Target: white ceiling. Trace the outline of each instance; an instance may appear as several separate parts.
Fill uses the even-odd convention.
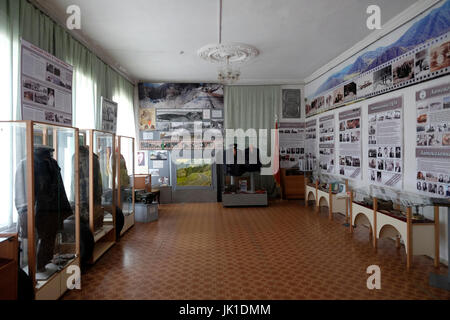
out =
[[[218,42],[218,0],[38,0],[37,2],[59,21],[66,21],[66,7],[73,4],[80,6],[82,23],[81,36],[115,63],[123,68],[127,74],[136,80],[159,82],[216,82],[216,67],[200,59],[197,55],[197,50],[206,44]],[[380,5],[383,24],[417,1],[415,0],[235,0],[223,0],[223,25],[222,42],[245,42],[260,49],[260,56],[241,68],[242,74],[241,83],[299,83],[319,68],[373,32],[366,27],[366,7],[371,4]]]

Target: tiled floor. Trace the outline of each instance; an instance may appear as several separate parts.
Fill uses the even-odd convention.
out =
[[[305,209],[300,201],[276,201],[266,208],[224,208],[217,203],[160,205],[160,221],[147,224],[138,223],[92,267],[82,277],[82,290],[69,292],[65,295],[64,299],[450,299],[450,292],[428,287],[428,273],[434,271],[432,259],[416,255],[412,270],[407,273],[404,247],[397,250],[392,240],[380,240],[378,252],[374,252],[369,241],[368,230],[360,226],[352,236],[343,225],[343,216],[329,222],[326,211],[315,215],[311,208]],[[381,290],[368,290],[366,268],[373,264],[381,266]],[[438,273],[446,273],[448,269],[442,265]]]

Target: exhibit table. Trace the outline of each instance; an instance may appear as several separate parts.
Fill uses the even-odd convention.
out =
[[[406,263],[408,270],[412,265],[413,255],[427,255],[434,258],[434,264],[436,268],[439,264],[439,240],[438,236],[439,228],[439,220],[436,214],[439,208],[434,205],[434,221],[425,218],[423,214],[423,208],[433,206],[430,198],[413,193],[398,191],[391,189],[375,186],[371,186],[367,188],[352,189],[351,196],[352,203],[350,215],[351,219],[351,233],[356,225],[366,225],[369,229],[372,240],[373,247],[377,249],[377,240],[384,238],[396,239],[396,247],[400,248],[401,240],[404,242],[407,259]]]

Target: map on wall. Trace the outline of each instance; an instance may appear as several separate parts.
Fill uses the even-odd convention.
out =
[[[305,88],[308,99],[305,109],[306,116],[311,116],[343,105],[354,100],[371,97],[450,73],[450,0],[442,1],[404,25],[374,43],[356,55],[342,63],[309,84]]]

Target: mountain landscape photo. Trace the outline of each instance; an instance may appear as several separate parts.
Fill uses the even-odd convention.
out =
[[[333,88],[338,85],[363,73],[373,69],[405,53],[419,45],[444,34],[450,31],[450,0],[446,0],[443,5],[432,10],[425,16],[411,25],[400,37],[397,41],[387,46],[381,46],[373,50],[369,50],[358,57],[355,62],[347,66],[341,70],[331,75],[324,83],[319,86],[314,95],[316,96],[324,92]]]

